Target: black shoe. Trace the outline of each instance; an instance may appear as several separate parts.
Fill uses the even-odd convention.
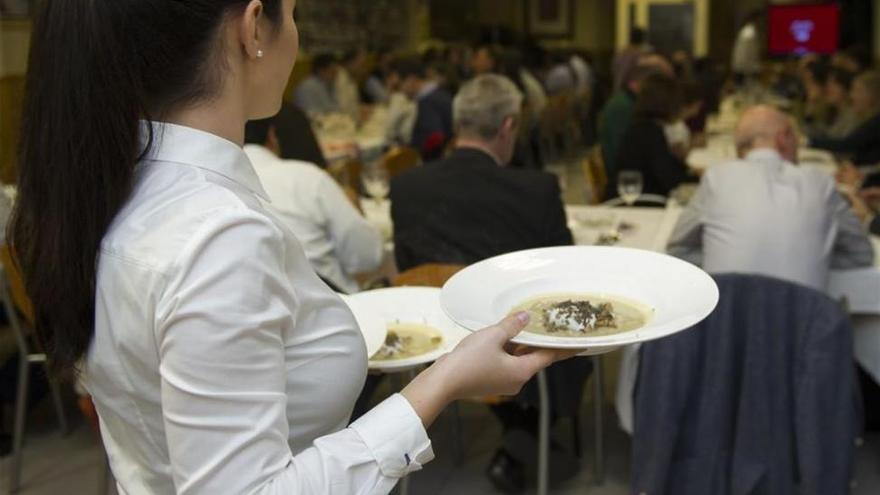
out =
[[[538,464],[537,452],[538,444],[536,436],[529,432],[522,430],[513,430],[504,434],[503,443],[504,449],[513,461],[530,468],[528,475],[537,479],[536,471]],[[582,467],[580,461],[551,438],[549,451],[548,480],[551,486],[567,481],[576,476]]]
[[[502,449],[499,449],[494,456],[487,469],[486,474],[489,479],[495,488],[500,491],[507,494],[518,494],[524,492],[526,483],[522,465],[515,460]]]

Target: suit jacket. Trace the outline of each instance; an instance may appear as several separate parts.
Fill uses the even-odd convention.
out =
[[[672,190],[689,180],[687,165],[672,153],[662,126],[653,121],[644,119],[634,119],[625,133],[617,151],[616,172],[627,170],[633,170],[642,172],[644,182],[643,189],[643,194],[657,194],[668,197]],[[615,175],[608,183],[616,185],[617,179]]]
[[[631,494],[648,493],[655,495],[847,495],[854,461],[854,438],[859,434],[861,421],[854,372],[852,330],[847,316],[836,303],[818,291],[778,280],[756,276],[724,275],[715,277],[720,289],[720,303],[712,315],[694,328],[642,346],[638,381],[635,393],[635,422]]]
[[[493,157],[478,149],[458,148],[444,160],[413,169],[395,178],[391,185],[392,218],[394,225],[395,250],[398,266],[402,271],[424,263],[471,264],[493,256],[524,249],[573,244],[572,235],[568,228],[557,178],[551,174],[533,170],[504,168],[499,166]],[[578,358],[554,364],[548,370],[547,376],[553,414],[566,415],[575,414],[581,401],[583,384],[591,369],[589,360]],[[532,379],[523,389],[517,399],[533,407],[539,403],[536,384]]]
[[[454,133],[452,105],[453,99],[448,91],[439,86],[417,99],[417,112],[411,140],[411,145],[420,151],[423,161],[427,162],[441,158]]]
[[[491,156],[482,151],[470,148],[458,148],[444,160],[413,169],[395,178],[390,186],[395,246],[398,267],[402,270],[430,262],[468,264],[508,252],[533,248],[572,244],[572,236],[568,228],[557,179],[552,174],[531,170],[501,168]]]

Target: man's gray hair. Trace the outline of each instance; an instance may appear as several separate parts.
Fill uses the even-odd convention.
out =
[[[509,79],[503,76],[491,74],[479,76],[463,85],[454,99],[453,106],[454,125],[460,136],[490,140],[497,136],[506,118],[520,116],[523,96],[514,83]]]

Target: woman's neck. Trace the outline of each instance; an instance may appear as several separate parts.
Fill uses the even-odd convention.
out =
[[[213,134],[237,144],[243,147],[244,141],[244,131],[246,120],[244,109],[237,105],[231,105],[218,99],[205,102],[172,112],[163,120],[169,123],[185,126]]]

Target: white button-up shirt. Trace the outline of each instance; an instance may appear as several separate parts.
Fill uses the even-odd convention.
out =
[[[846,269],[872,265],[874,253],[867,233],[837,190],[831,177],[823,172],[809,167],[798,167],[785,161],[774,149],[759,149],[751,152],[743,160],[713,167],[706,172],[697,191],[679,220],[668,246],[668,253],[700,265],[709,273],[752,273],[778,278],[822,290],[826,288],[830,268]]]
[[[360,288],[351,275],[375,270],[381,265],[384,253],[381,233],[360,215],[340,187],[329,174],[310,163],[291,160],[282,160],[265,147],[254,145],[245,145],[244,150],[258,175],[271,201],[269,207],[294,233],[315,270],[323,277],[345,292],[354,293]]]
[[[155,124],[156,140],[147,157],[138,166],[133,192],[103,239],[98,265],[95,336],[83,368],[83,380],[98,408],[103,438],[121,494],[267,494],[388,493],[399,478],[433,458],[429,440],[419,418],[404,397],[395,395],[346,429],[352,407],[364,381],[367,358],[363,339],[349,310],[316,276],[293,234],[260,204],[267,197],[245,154],[237,145],[213,135],[180,126]]]

